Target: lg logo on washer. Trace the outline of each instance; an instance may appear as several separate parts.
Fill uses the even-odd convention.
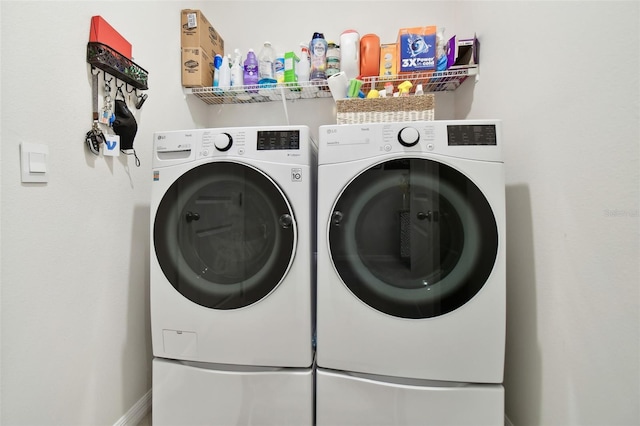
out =
[[[292,168],[291,171],[291,178],[293,182],[301,182],[302,180],[302,169],[300,168]]]

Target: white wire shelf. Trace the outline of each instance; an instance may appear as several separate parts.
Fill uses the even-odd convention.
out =
[[[287,100],[323,98],[331,97],[331,93],[327,85],[326,79],[320,81],[316,81],[293,83],[286,83],[267,85],[240,86],[224,89],[217,87],[185,88],[185,93],[194,95],[209,105],[220,104],[243,104],[282,101],[283,98]]]
[[[332,96],[326,80],[262,86],[241,86],[225,89],[217,87],[184,88],[185,93],[194,95],[209,105],[232,104],[244,104],[270,102],[286,100],[328,98]],[[372,89],[382,90],[385,84],[390,82],[397,88],[398,84],[404,81],[411,81],[413,85],[410,93],[414,93],[417,85],[421,83],[424,93],[454,91],[470,76],[478,76],[478,66],[473,66],[460,68],[437,72],[425,72],[382,77],[363,77],[362,91],[366,94]]]
[[[381,77],[364,77],[363,80],[362,90],[366,93],[371,89],[382,90],[387,83],[391,82],[397,90],[397,85],[405,81],[410,81],[413,85],[410,91],[410,95],[414,93],[418,85],[421,83],[424,93],[455,91],[469,76],[474,76],[478,77],[478,65],[452,69],[436,72],[423,72]]]

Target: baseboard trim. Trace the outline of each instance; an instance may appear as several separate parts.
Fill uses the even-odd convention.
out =
[[[512,422],[510,420],[506,415],[505,413],[505,426],[514,426]]]
[[[137,426],[147,414],[151,411],[152,397],[152,390],[150,389],[126,412],[113,426]]]

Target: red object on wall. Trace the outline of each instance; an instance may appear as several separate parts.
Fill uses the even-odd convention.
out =
[[[98,42],[106,45],[115,50],[122,55],[129,59],[132,59],[132,45],[123,37],[105,20],[100,16],[93,16],[91,19],[91,24],[89,42]]]

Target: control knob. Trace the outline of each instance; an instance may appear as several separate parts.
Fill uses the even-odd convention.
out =
[[[415,145],[419,142],[420,138],[420,134],[419,134],[418,130],[412,127],[405,127],[399,131],[398,136],[398,140],[400,144],[407,147],[411,147]]]
[[[226,133],[223,133],[214,135],[213,140],[215,148],[219,151],[223,152],[229,150],[233,144],[233,140],[230,134]]]

